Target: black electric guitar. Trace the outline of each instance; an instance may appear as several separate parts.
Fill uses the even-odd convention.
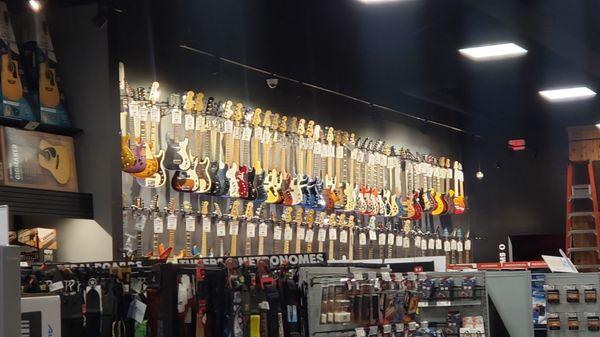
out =
[[[188,138],[181,141],[179,140],[180,134],[180,129],[182,122],[182,114],[180,108],[180,98],[177,96],[172,96],[173,98],[171,108],[171,113],[173,128],[173,132],[167,136],[167,148],[163,165],[168,170],[187,170],[191,165],[191,161],[188,152]]]
[[[215,195],[221,190],[221,183],[218,177],[219,163],[216,159],[217,155],[216,154],[217,143],[219,134],[219,122],[218,113],[220,104],[214,102],[214,100],[211,96],[208,100],[206,110],[207,120],[207,124],[209,128],[210,139],[210,143],[204,144],[202,146],[210,146],[211,152],[211,160],[208,169],[208,174],[211,181],[211,187],[209,193]]]

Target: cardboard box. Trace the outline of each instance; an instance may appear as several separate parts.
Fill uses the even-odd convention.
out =
[[[38,119],[30,105],[32,98],[29,93],[26,79],[24,75],[22,59],[14,33],[6,3],[0,1],[0,105],[2,112],[2,116],[26,120],[35,121]]]
[[[72,192],[78,192],[78,187],[73,140],[71,137],[18,129],[3,127],[0,130],[1,151],[0,164],[0,184],[11,186]]]
[[[28,332],[22,335],[32,336],[51,337],[61,336],[61,306],[60,297],[56,295],[38,295],[34,296],[21,297],[21,332]]]
[[[32,228],[28,229],[18,230],[18,242],[25,245],[39,249],[57,249],[57,233],[56,229],[42,228]]]

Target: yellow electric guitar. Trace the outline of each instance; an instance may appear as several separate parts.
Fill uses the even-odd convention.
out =
[[[71,176],[71,171],[73,163],[73,154],[65,147],[61,145],[54,145],[45,140],[41,140],[39,146],[38,161],[41,167],[49,171],[51,174],[59,184],[63,185],[67,184]]]

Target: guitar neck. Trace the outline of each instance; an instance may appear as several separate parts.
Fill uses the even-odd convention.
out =
[[[236,219],[237,220],[231,220],[229,228],[230,228],[230,251],[229,255],[234,257],[237,256],[237,241],[240,221]]]

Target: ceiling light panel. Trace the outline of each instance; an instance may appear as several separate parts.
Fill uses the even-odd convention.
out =
[[[459,52],[466,57],[473,60],[477,61],[481,61],[494,60],[520,56],[526,54],[527,50],[514,43],[503,43],[501,44],[494,44],[471,47],[467,48],[459,49]]]
[[[545,99],[552,102],[569,101],[585,99],[594,97],[596,94],[594,91],[587,87],[584,86],[561,88],[539,91],[539,94]]]

